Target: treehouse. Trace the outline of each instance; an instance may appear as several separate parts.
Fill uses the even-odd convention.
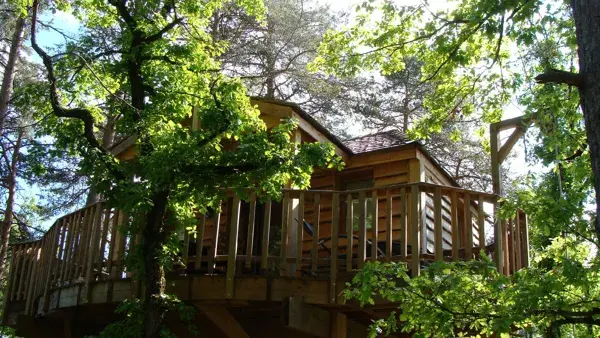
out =
[[[344,299],[342,292],[347,282],[371,260],[405,262],[412,276],[417,276],[433,262],[480,259],[480,255],[488,255],[494,259],[500,271],[508,275],[529,265],[527,217],[521,210],[511,219],[499,219],[494,213],[499,195],[463,189],[441,167],[419,142],[410,141],[399,132],[382,132],[345,141],[339,140],[296,105],[272,100],[254,99],[267,126],[272,128],[283,118],[296,118],[300,125],[293,135],[294,142],[331,142],[346,164],[342,171],[320,169],[314,172],[309,191],[282,187],[283,197],[280,201],[262,200],[251,194],[246,201],[229,191],[220,212],[197,215],[196,236],[181,233],[182,249],[179,266],[168,274],[166,289],[197,309],[194,320],[202,335],[208,337],[366,337],[367,327],[372,320],[386,316],[398,305],[382,302],[362,308]],[[109,323],[120,318],[113,310],[124,300],[140,296],[142,287],[125,264],[124,258],[140,239],[127,237],[118,231],[118,225],[128,220],[127,214],[98,203],[59,218],[41,240],[13,245],[4,308],[4,324],[16,327],[18,334],[27,337],[80,337],[97,333]],[[131,137],[114,147],[113,152],[123,160],[135,157],[135,138]],[[166,318],[168,324],[177,336],[188,337],[187,328],[174,316]],[[494,175],[499,178],[499,155],[508,151],[492,141]],[[493,135],[511,125],[501,123],[492,127]]]

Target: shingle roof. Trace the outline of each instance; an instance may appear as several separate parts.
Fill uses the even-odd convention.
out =
[[[406,145],[412,143],[405,134],[396,130],[391,130],[363,136],[343,141],[344,145],[350,149],[355,154],[364,153],[397,146]]]

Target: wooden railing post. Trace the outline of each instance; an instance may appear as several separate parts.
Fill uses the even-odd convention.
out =
[[[403,261],[407,260],[408,250],[408,244],[407,223],[407,204],[406,189],[402,187],[400,195],[400,232],[401,256]]]
[[[411,205],[410,203],[411,211],[410,213],[411,217],[410,225],[411,250],[411,274],[414,278],[420,274],[420,245],[419,234],[420,230],[419,221],[419,202],[420,198],[419,193],[419,185],[413,184],[411,187]]]
[[[371,195],[371,210],[370,214],[371,214],[372,223],[371,234],[372,232],[371,241],[371,247],[372,251],[371,254],[371,260],[376,261],[378,257],[378,240],[379,226],[378,228],[379,218],[378,211],[379,207],[378,192],[374,189]]]
[[[296,269],[301,269],[302,263],[302,254],[303,232],[304,209],[305,207],[305,195],[303,191],[300,191],[299,198],[297,203],[295,216],[292,222],[296,222],[296,243],[289,243],[296,246],[296,263],[292,272],[292,276],[296,276]]]
[[[261,273],[266,274],[268,270],[269,243],[271,213],[272,203],[270,198],[265,201],[264,213],[263,232],[261,251]]]
[[[228,254],[226,277],[226,291],[225,298],[229,299],[233,298],[234,294],[234,280],[235,276],[236,264],[238,241],[238,236],[240,212],[240,206],[241,202],[239,196],[235,195],[233,201],[232,216],[230,224]]]
[[[281,239],[280,262],[280,275],[283,276],[288,269],[287,260],[287,256],[288,236],[287,234],[289,218],[288,216],[289,212],[290,201],[289,192],[285,191],[282,203],[282,210],[281,233]]]
[[[528,220],[527,216],[524,212],[520,218],[521,219],[523,223],[522,224],[522,233],[523,251],[522,253],[523,267],[528,268],[530,263],[529,248],[529,243],[528,224]]]
[[[16,275],[15,271],[16,257],[17,255],[14,244],[13,246],[10,246],[8,251],[10,254],[11,259],[8,267],[9,271],[7,279],[7,285],[3,297],[2,320],[3,325],[7,325],[7,314],[8,304],[10,304],[13,287],[15,275]]]
[[[253,191],[250,198],[250,206],[249,215],[247,236],[246,245],[246,260],[245,265],[246,269],[250,269],[252,265],[252,258],[254,235],[255,230],[256,208],[256,195]],[[302,226],[300,226],[299,229],[302,230]],[[301,256],[301,248],[299,251]]]
[[[206,222],[206,215],[203,213],[200,217],[199,221],[197,225],[196,235],[196,256],[194,264],[194,269],[198,272],[201,268],[202,257],[203,249],[203,241],[205,232]]]
[[[330,299],[331,303],[336,303],[337,296],[336,292],[338,261],[338,250],[339,228],[339,193],[334,192],[332,196],[332,217],[331,240],[331,249],[330,264],[331,268],[330,275]]]
[[[458,200],[456,191],[451,191],[450,195],[451,205],[451,227],[452,249],[452,260],[459,260],[460,238],[460,234],[458,220]]]
[[[321,208],[320,201],[320,193],[315,193],[313,201],[313,216],[314,214],[313,227],[312,245],[311,254],[311,272],[316,273],[318,268],[319,248],[318,244],[319,240],[320,212]]]
[[[483,203],[484,203],[482,195],[479,195],[478,200],[478,220],[477,218],[478,223],[479,243],[479,247],[481,255],[485,254],[486,241],[485,234],[485,215],[483,207]]]
[[[469,193],[464,193],[464,211],[465,233],[465,258],[469,260],[473,258],[473,251],[472,253],[473,245],[473,229],[471,209],[471,201]]]
[[[392,209],[393,201],[391,193],[391,189],[388,188],[386,191],[386,258],[391,261],[393,245],[392,246],[393,232],[393,211]]]
[[[442,216],[442,200],[441,187],[435,187],[434,198],[434,234],[435,254],[435,258],[438,262],[443,260],[443,239]]]
[[[90,235],[91,239],[89,243],[89,247],[87,255],[87,260],[85,266],[84,296],[83,303],[89,302],[91,297],[91,287],[90,285],[93,279],[94,261],[95,256],[99,250],[101,227],[102,223],[102,215],[103,203],[97,203],[95,208],[95,212],[92,217],[90,221]]]
[[[359,194],[358,215],[359,223],[359,230],[358,255],[358,260],[357,265],[358,269],[362,269],[364,267],[366,256],[366,196],[365,191],[360,191]],[[352,234],[349,234],[349,243],[352,243]]]
[[[346,247],[346,271],[351,271],[353,267],[353,222],[353,198],[351,193],[347,193],[346,198],[346,233],[347,239],[346,237],[347,242]],[[338,236],[337,232],[335,235]]]

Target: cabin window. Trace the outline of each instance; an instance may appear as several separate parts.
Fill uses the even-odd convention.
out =
[[[371,172],[365,172],[365,176],[370,177],[365,179],[359,179],[347,180],[344,184],[344,190],[353,190],[373,188],[374,186],[374,180]],[[366,207],[365,211],[366,213],[366,227],[371,229],[373,222],[373,216],[370,211],[373,203],[370,193],[367,193],[366,202],[365,201]],[[353,229],[357,231],[360,227],[358,210],[359,206],[359,201],[356,197],[353,201]]]

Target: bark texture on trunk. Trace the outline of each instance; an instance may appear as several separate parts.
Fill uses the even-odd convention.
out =
[[[167,214],[167,207],[169,194],[167,190],[156,193],[153,197],[153,207],[147,215],[142,241],[142,254],[144,262],[144,275],[143,277],[145,285],[144,302],[144,338],[155,338],[160,336],[160,330],[164,319],[166,307],[162,299],[165,289],[165,274],[164,269],[160,262],[159,258],[162,253],[162,247],[166,241],[167,235],[165,225]]]
[[[588,143],[590,152],[596,198],[596,218],[594,222],[595,232],[600,242],[600,200],[600,0],[572,0],[572,6],[578,47],[579,69],[583,82],[579,89],[580,97]]]
[[[102,145],[104,149],[110,149],[114,141],[115,134],[116,130],[115,129],[116,117],[108,116],[104,128],[102,141]],[[100,201],[101,197],[98,193],[96,188],[94,182],[92,182],[86,201],[86,205],[90,205]]]
[[[3,132],[9,103],[11,94],[12,84],[14,80],[15,69],[19,56],[22,43],[25,20],[24,18],[18,18],[16,22],[15,29],[13,33],[10,50],[4,71],[2,82],[0,89],[0,132]]]
[[[7,177],[8,189],[8,193],[5,212],[0,235],[0,282],[4,277],[4,270],[5,264],[3,264],[6,258],[7,254],[10,237],[11,227],[13,222],[14,204],[16,189],[17,169],[22,141],[23,135],[23,130],[19,128],[17,140],[15,144],[11,158],[11,164],[9,177]]]

